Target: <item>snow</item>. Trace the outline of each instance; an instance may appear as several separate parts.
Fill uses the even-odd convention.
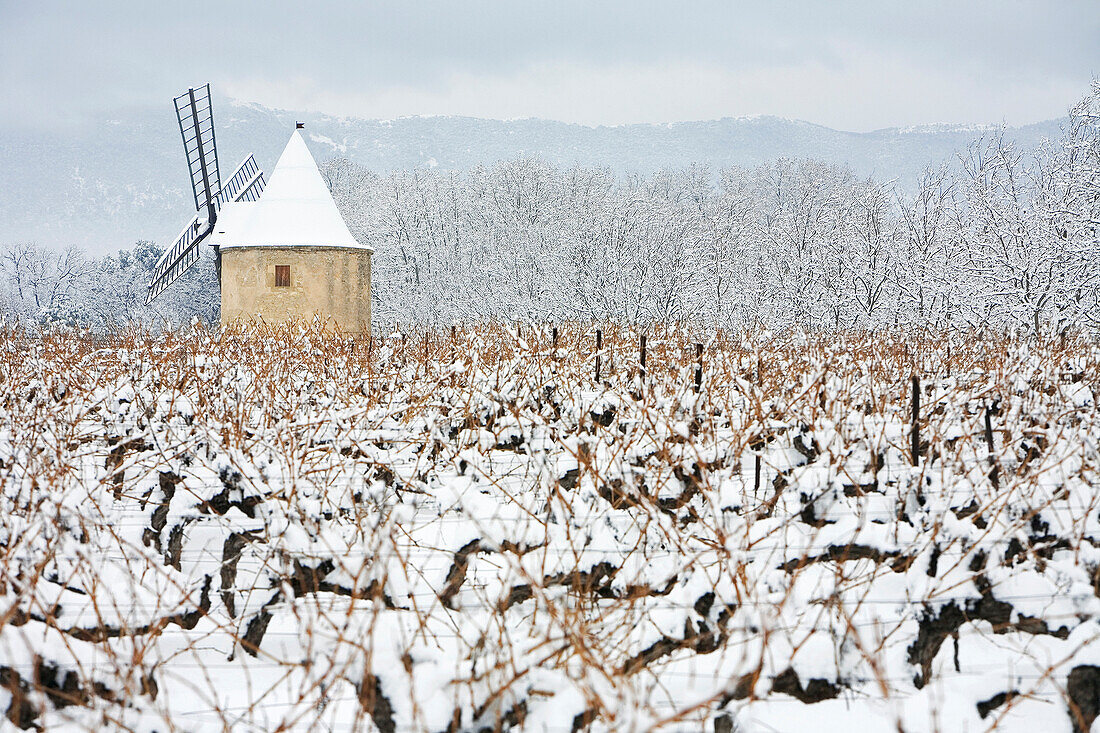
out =
[[[964,377],[927,369],[926,456],[912,467],[907,443],[909,362],[888,336],[852,347],[875,361],[874,376],[821,337],[769,338],[748,354],[729,341],[708,349],[702,390],[694,392],[690,350],[653,346],[645,390],[629,368],[607,366],[596,385],[587,349],[548,350],[549,330],[526,325],[523,343],[490,328],[462,333],[428,360],[417,337],[394,338],[367,363],[361,346],[298,324],[263,339],[193,332],[140,338],[116,350],[91,348],[79,338],[0,338],[0,571],[0,605],[13,621],[0,627],[0,660],[42,728],[91,729],[109,720],[136,730],[253,728],[443,730],[568,730],[589,712],[592,731],[709,730],[724,716],[742,733],[804,729],[1072,731],[1067,681],[1073,672],[1100,662],[1100,507],[1095,498],[1100,455],[1083,447],[1100,437],[1100,418],[1079,390],[1061,392],[1050,343],[1013,349],[967,337],[925,346],[976,366]],[[987,395],[1013,393],[1025,373],[1030,387],[996,416],[993,451],[985,443],[983,413],[965,409]],[[69,706],[29,682],[55,668],[83,690],[103,690]],[[590,343],[593,333],[562,326],[562,344]],[[1100,346],[1072,340],[1068,348],[1100,364]],[[605,327],[604,338],[621,349],[638,335]],[[761,379],[745,379],[760,358],[775,366]],[[830,373],[827,400],[805,387]],[[1098,375],[1088,367],[1081,377],[1091,396]],[[760,456],[763,480],[754,487],[754,461]],[[877,396],[871,415],[853,408]]]
[[[350,248],[372,250],[357,242],[346,225],[319,170],[300,133],[295,130],[278,161],[260,198],[254,202],[231,202],[224,205],[219,213],[214,232],[208,240],[210,244],[224,248],[268,246],[317,246]]]
[[[338,143],[328,136],[311,133],[310,138],[312,141],[326,145],[332,148],[336,152],[343,154],[347,154],[347,145],[343,143]]]

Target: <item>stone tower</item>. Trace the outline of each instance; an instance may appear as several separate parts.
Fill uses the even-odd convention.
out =
[[[371,247],[359,244],[349,231],[299,131],[295,130],[279,159],[260,198],[254,202],[226,203],[222,208],[209,242],[220,248],[221,324],[260,319],[271,324],[295,318],[311,319],[317,316],[347,333],[369,333],[371,320]]]

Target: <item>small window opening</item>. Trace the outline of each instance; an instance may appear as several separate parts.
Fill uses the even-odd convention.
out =
[[[290,287],[291,281],[289,265],[275,265],[275,287]]]

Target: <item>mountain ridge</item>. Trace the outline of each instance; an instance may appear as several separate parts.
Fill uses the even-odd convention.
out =
[[[1024,148],[1036,148],[1044,138],[1057,137],[1064,120],[1056,119],[1017,127],[949,124],[853,132],[768,114],[682,122],[593,126],[534,118],[499,120],[462,116],[413,116],[384,120],[280,109],[214,95],[214,114],[223,176],[227,176],[250,151],[269,172],[297,120],[305,123],[307,143],[319,162],[342,156],[378,172],[403,169],[465,170],[519,157],[539,157],[556,166],[607,167],[620,176],[702,164],[715,171],[732,166],[753,167],[782,157],[815,158],[848,166],[858,175],[896,181],[903,190],[911,187],[925,167],[948,163],[977,138],[1001,131]],[[78,123],[64,129],[0,129],[0,189],[8,193],[0,199],[0,245],[29,240],[50,247],[77,245],[98,253],[131,246],[137,239],[151,239],[166,247],[194,212],[172,105],[163,106],[126,108],[101,121]]]

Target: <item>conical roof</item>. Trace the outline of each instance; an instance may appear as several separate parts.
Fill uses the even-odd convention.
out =
[[[218,215],[214,232],[208,241],[223,248],[265,246],[317,246],[372,249],[355,241],[339,212],[313,158],[299,132],[295,130],[271,174],[265,189],[256,202],[225,203]]]

